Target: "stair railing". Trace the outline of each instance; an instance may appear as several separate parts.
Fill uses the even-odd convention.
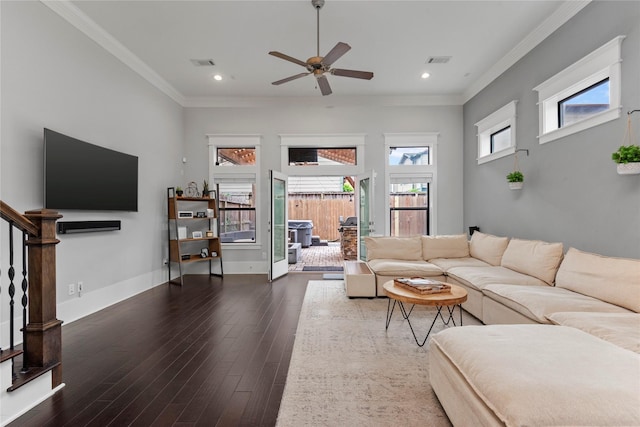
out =
[[[55,246],[60,242],[56,238],[56,222],[61,216],[55,211],[47,209],[33,210],[21,214],[0,200],[0,217],[8,223],[9,266],[7,273],[9,284],[8,288],[9,302],[9,348],[0,352],[1,361],[11,358],[13,381],[9,391],[13,390],[46,372],[52,371],[52,389],[62,383],[61,321],[56,318],[56,265]],[[22,350],[16,350],[14,332],[17,328],[15,311],[16,293],[16,285],[19,280],[22,293],[20,300],[22,312]],[[16,278],[16,267],[14,263],[18,250],[21,256],[20,278]],[[19,373],[15,370],[13,359],[22,353],[22,366]],[[21,247],[16,251],[16,236],[20,232]]]

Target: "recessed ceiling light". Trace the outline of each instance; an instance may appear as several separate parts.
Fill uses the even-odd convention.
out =
[[[422,79],[426,79],[430,77],[430,74],[427,72],[423,72],[425,73],[422,73],[421,77]]]
[[[221,81],[222,80],[222,76],[219,74],[215,74],[213,77],[213,79],[217,81]]]

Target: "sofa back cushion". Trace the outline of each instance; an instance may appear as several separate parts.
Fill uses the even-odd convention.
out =
[[[564,257],[556,277],[556,287],[561,287],[611,303],[640,313],[640,260],[608,257],[580,251],[574,248],[570,248]]]
[[[386,259],[411,260],[415,261],[422,260],[422,245],[420,236],[408,237],[389,237],[387,236],[375,237],[368,236],[364,237],[367,253],[367,260],[378,259]]]
[[[469,257],[469,246],[467,238],[465,234],[456,235],[422,236],[422,256],[424,260],[440,258],[462,258]]]
[[[500,266],[501,262],[502,256],[508,244],[509,240],[507,237],[501,237],[487,234],[476,231],[473,234],[469,244],[470,255],[474,258],[482,260],[494,266]]]
[[[553,285],[557,271],[563,256],[563,247],[562,243],[550,243],[538,241],[515,239],[511,239],[502,257],[501,265],[512,270],[535,277],[545,282],[550,285]]]

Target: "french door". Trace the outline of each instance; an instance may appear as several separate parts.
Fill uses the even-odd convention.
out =
[[[357,191],[359,203],[356,205],[358,221],[358,258],[366,262],[366,248],[363,238],[375,232],[375,224],[373,212],[373,196],[374,174],[372,170],[368,172],[357,176]]]
[[[272,170],[270,173],[270,182],[271,204],[269,224],[270,243],[271,243],[270,251],[269,282],[288,273],[288,214],[287,210],[288,202],[287,176],[281,173]]]

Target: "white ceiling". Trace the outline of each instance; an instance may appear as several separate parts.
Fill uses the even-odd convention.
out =
[[[309,0],[269,1],[152,1],[79,1],[50,7],[64,16],[183,105],[193,104],[195,100],[226,98],[321,97],[313,77],[309,76],[275,87],[271,82],[305,71],[301,66],[268,55],[269,51],[276,50],[304,61],[316,53],[316,11]],[[334,63],[334,67],[375,72],[371,81],[328,75],[334,93],[329,96],[435,96],[467,99],[498,75],[584,6],[587,2],[542,1],[362,1],[328,0],[320,12],[320,55],[324,55],[340,40],[353,48]],[[424,64],[429,56],[452,56],[448,64],[432,65]],[[190,59],[214,59],[214,67],[195,67]],[[223,75],[222,82],[213,81],[212,74]],[[419,77],[425,71],[432,75],[425,81]]]

